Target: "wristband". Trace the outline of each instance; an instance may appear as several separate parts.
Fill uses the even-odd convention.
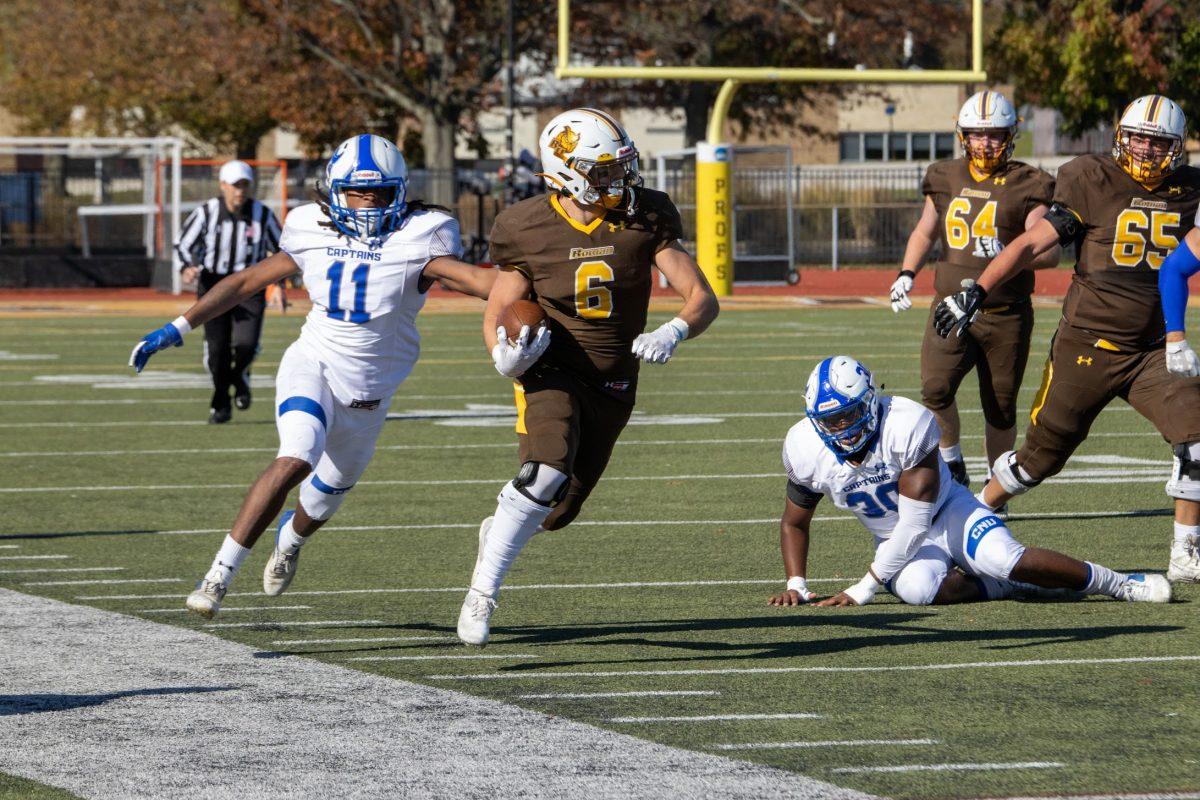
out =
[[[861,606],[870,603],[876,593],[883,585],[875,579],[872,575],[868,573],[856,584],[844,590],[845,594],[855,601],[855,603]]]
[[[687,338],[690,331],[688,324],[682,318],[675,317],[666,324],[674,333],[676,337],[676,342],[681,341]]]
[[[170,324],[177,329],[181,338],[193,329],[191,325],[182,314]]]
[[[793,576],[788,578],[786,586],[787,590],[791,591],[795,591],[800,594],[802,598],[807,596],[809,591],[807,586],[805,577]]]
[[[915,279],[916,274],[914,270],[908,269],[903,269],[898,273],[898,277],[907,277],[911,279]]]

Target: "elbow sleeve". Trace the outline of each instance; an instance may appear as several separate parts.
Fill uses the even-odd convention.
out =
[[[1158,281],[1161,297],[1162,308],[1168,332],[1185,330],[1185,317],[1188,298],[1188,277],[1200,270],[1200,261],[1184,239],[1164,261],[1159,271]]]
[[[889,538],[879,545],[870,568],[880,581],[885,583],[891,580],[913,557],[923,542],[931,526],[933,515],[933,503],[916,500],[900,495],[898,499],[898,521]]]
[[[1054,203],[1043,218],[1053,226],[1059,237],[1059,244],[1064,247],[1073,243],[1083,234],[1083,224],[1081,218],[1071,209],[1059,203]]]

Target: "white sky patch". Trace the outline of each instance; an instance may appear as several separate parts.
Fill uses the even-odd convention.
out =
[[[940,740],[925,738],[917,739],[871,739],[775,742],[729,743],[707,745],[711,748],[728,751],[749,750],[790,749],[813,749],[843,747],[882,746],[932,746],[941,744]]]
[[[887,766],[867,766],[834,768],[829,771],[838,774],[927,772],[1017,770],[1063,768],[1068,766],[1063,762],[1037,761],[1033,762],[960,763],[895,765]]]
[[[69,790],[91,800],[137,797],[202,797],[218,800],[287,796],[292,797],[522,797],[531,799],[575,797],[584,786],[590,796],[631,798],[712,797],[752,800],[858,800],[867,796],[798,774],[707,753],[689,752],[494,701],[302,658],[257,659],[253,648],[180,627],[1,590],[5,614],[0,623],[6,645],[0,653],[6,683],[0,709],[0,770]]]
[[[644,724],[663,723],[684,723],[707,722],[740,721],[779,720],[804,719],[822,719],[822,715],[813,713],[800,712],[796,713],[757,713],[668,716],[637,716],[615,717],[609,718],[607,722],[614,723]]]

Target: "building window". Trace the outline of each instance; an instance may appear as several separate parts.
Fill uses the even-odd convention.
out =
[[[839,134],[839,160],[843,162],[908,162],[950,158],[954,156],[954,146],[955,138],[953,133],[918,132],[852,132]]]
[[[839,161],[862,161],[862,145],[861,134],[857,133],[843,134],[839,135]]]
[[[906,161],[910,160],[909,151],[909,143],[910,133],[892,133],[888,134],[889,150],[889,161]]]
[[[935,146],[934,159],[946,159],[954,157],[955,151],[955,135],[951,133],[937,133],[935,139]]]
[[[884,158],[884,133],[866,133],[863,138],[864,142],[863,160],[868,161],[882,161]]]

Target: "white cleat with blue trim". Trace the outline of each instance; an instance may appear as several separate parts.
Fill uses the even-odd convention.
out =
[[[1172,585],[1162,574],[1129,574],[1119,588],[1117,598],[1133,602],[1169,603],[1172,599]]]
[[[211,620],[217,615],[228,588],[228,584],[207,575],[197,583],[195,590],[188,596],[185,605],[188,610],[206,619]]]
[[[1175,542],[1172,547],[1167,575],[1168,580],[1175,582],[1200,582],[1200,540],[1190,538],[1185,542]]]
[[[280,550],[278,542],[280,532],[294,515],[294,511],[289,510],[281,518],[277,527],[275,547],[264,569],[263,578],[263,592],[269,596],[277,596],[283,593],[290,584],[296,573],[298,565],[299,550],[289,554]]]
[[[461,609],[457,627],[457,632],[460,639],[464,644],[475,646],[486,646],[490,635],[490,617],[497,605],[494,599],[473,589],[469,589]]]

